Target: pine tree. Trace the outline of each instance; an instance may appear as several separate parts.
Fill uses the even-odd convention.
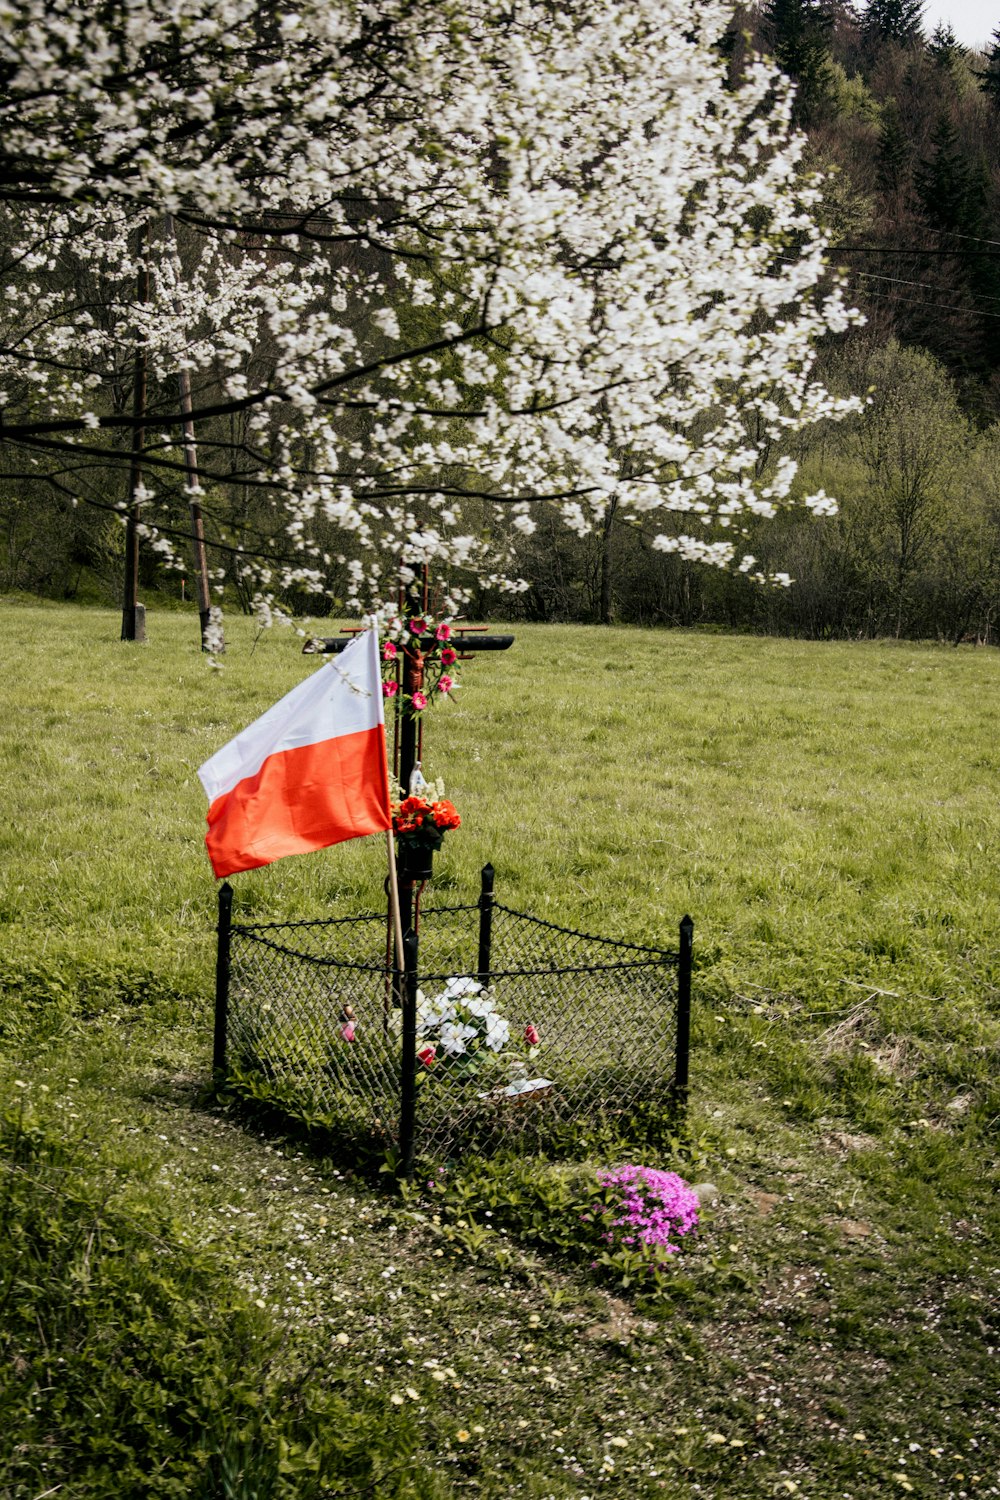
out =
[[[890,193],[898,191],[902,185],[909,154],[909,145],[896,100],[890,97],[883,107],[878,149],[877,174],[879,185],[883,191]]]
[[[948,116],[941,116],[931,137],[931,155],[920,163],[915,176],[916,191],[927,221],[936,228],[964,234],[975,233],[981,225],[982,206],[981,202],[982,184],[979,172],[968,161],[962,149],[954,126]]]
[[[995,111],[1000,112],[1000,26],[993,33],[990,47],[986,55],[987,65],[983,71],[977,72],[981,90],[985,93],[990,104]]]
[[[967,56],[967,49],[958,42],[953,29],[950,24],[942,22],[934,30],[929,45],[930,54],[938,65],[950,70],[959,61]]]
[[[872,41],[889,40],[905,46],[922,40],[922,19],[924,0],[868,0],[862,21],[864,35]]]
[[[834,18],[823,0],[767,0],[762,11],[763,35],[778,65],[797,85],[794,113],[795,122],[805,127],[814,122],[817,115],[832,103],[832,74],[830,64],[829,38]]]

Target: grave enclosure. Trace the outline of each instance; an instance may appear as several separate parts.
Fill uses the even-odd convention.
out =
[[[693,923],[685,917],[674,951],[643,947],[572,930],[509,907],[495,894],[493,870],[485,867],[478,898],[464,904],[426,906],[419,914],[419,930],[406,933],[404,971],[388,956],[386,912],[299,922],[248,923],[233,912],[231,887],[220,888],[214,1064],[217,1075],[236,1088],[329,1130],[348,1150],[394,1152],[404,1175],[419,1163],[443,1162],[468,1148],[572,1150],[582,1131],[605,1128],[624,1140],[655,1140],[678,1123],[687,1094]],[[506,1045],[469,1056],[439,1057],[428,1067],[419,1058],[427,1004],[461,979],[479,985],[505,1026]]]
[[[479,895],[461,904],[420,904],[433,863],[429,849],[410,847],[400,834],[397,864],[403,946],[402,967],[386,911],[308,921],[246,922],[234,910],[229,884],[220,888],[214,1058],[216,1078],[329,1132],[347,1149],[393,1155],[403,1176],[419,1163],[441,1163],[471,1147],[486,1152],[513,1146],[559,1153],[576,1151],[589,1130],[622,1140],[656,1141],[676,1126],[685,1107],[688,1087],[693,923],[684,917],[675,950],[644,947],[573,930],[509,907],[495,894],[493,867],[483,868]],[[400,590],[400,609],[410,620],[410,634],[394,654],[392,771],[404,789],[422,756],[423,720],[408,708],[425,685],[425,669],[447,645],[451,660],[510,649],[514,637],[485,635],[486,626],[455,626],[442,636],[428,627],[429,582],[425,568],[416,590]],[[338,654],[350,632],[305,643],[309,653]],[[448,1009],[449,1036],[428,1017]],[[475,1041],[453,1030],[472,1023],[480,1028]]]

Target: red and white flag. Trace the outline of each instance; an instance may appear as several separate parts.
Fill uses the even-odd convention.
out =
[[[285,856],[309,852],[392,827],[377,631],[368,628],[337,657],[313,673],[202,765],[197,773],[209,799],[207,849],[217,878],[265,865]]]

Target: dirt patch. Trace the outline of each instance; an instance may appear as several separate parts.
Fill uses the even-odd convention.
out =
[[[842,1155],[875,1148],[878,1144],[875,1138],[866,1134],[841,1131],[832,1131],[823,1135],[822,1143],[827,1149],[832,1150]]]
[[[862,1240],[870,1237],[874,1232],[873,1228],[868,1222],[846,1218],[825,1217],[824,1221],[827,1225],[838,1230],[846,1239]]]
[[[607,1305],[607,1317],[590,1325],[583,1330],[583,1337],[590,1341],[600,1342],[613,1341],[629,1342],[639,1329],[646,1326],[645,1320],[636,1317],[630,1304],[620,1298],[609,1298]]]

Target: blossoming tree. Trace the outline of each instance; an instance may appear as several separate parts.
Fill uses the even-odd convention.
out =
[[[232,567],[265,617],[289,585],[324,591],[339,557],[350,602],[364,608],[391,602],[397,582],[427,562],[452,583],[448,611],[473,577],[505,581],[487,517],[498,506],[525,532],[538,500],[556,501],[568,525],[583,531],[606,515],[681,514],[655,542],[688,558],[755,571],[739,546],[740,519],[790,502],[795,462],[764,462],[796,429],[845,410],[811,376],[815,339],[851,321],[813,219],[818,190],[800,175],[801,140],[789,128],[789,89],[768,64],[752,59],[732,85],[717,46],[732,9],[718,0],[668,0],[503,4],[496,0],[305,0],[284,15],[253,0],[134,0],[97,7],[84,0],[0,0],[0,234],[7,296],[0,339],[0,406],[6,482],[47,486],[70,501],[128,507],[138,536],[173,558],[188,528],[181,507],[196,496],[206,517],[217,577]],[[821,492],[803,501],[820,512],[831,504]]]

